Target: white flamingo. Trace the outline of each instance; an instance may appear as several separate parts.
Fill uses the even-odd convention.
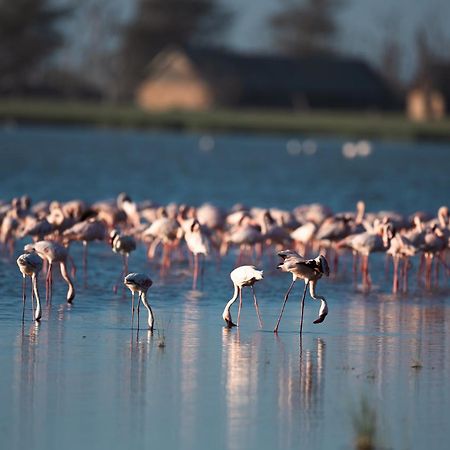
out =
[[[122,273],[120,274],[120,278],[128,273],[128,265],[129,257],[130,253],[136,249],[136,242],[133,236],[125,235],[120,234],[118,230],[113,229],[110,234],[110,244],[112,249],[114,253],[118,253],[122,255],[123,260],[123,264]],[[113,289],[116,294],[118,287],[116,283],[113,288]]]
[[[255,269],[257,268],[249,265],[245,265],[236,268],[229,274],[234,286],[234,292],[233,297],[229,300],[224,309],[222,316],[224,320],[229,328],[237,325],[232,322],[232,319],[230,309],[233,304],[236,300],[239,294],[240,301],[239,304],[237,326],[239,326],[241,309],[242,307],[242,288],[246,286],[251,287],[253,295],[254,303],[260,327],[262,327],[262,322],[257,301],[256,294],[254,288],[254,284],[258,281],[263,279],[263,271]]]
[[[59,263],[60,267],[61,275],[67,284],[68,285],[68,289],[66,297],[68,303],[72,302],[75,296],[75,291],[73,283],[68,273],[67,269],[68,249],[56,242],[50,241],[39,241],[35,243],[25,245],[24,250],[28,253],[36,252],[40,257],[48,262],[48,266],[46,280],[47,296],[47,300],[51,299],[52,287],[52,268],[54,263]]]
[[[210,250],[209,242],[206,235],[197,219],[189,219],[185,220],[180,217],[178,220],[180,223],[184,232],[184,238],[188,248],[194,257],[194,269],[192,289],[196,289],[199,270],[199,255],[203,255],[204,258],[209,254]]]
[[[27,253],[20,255],[17,259],[17,264],[23,276],[23,301],[22,322],[24,322],[26,295],[26,277],[30,276],[32,284],[31,294],[33,314],[33,319],[38,322],[41,318],[41,307],[37,281],[37,276],[42,269],[43,261],[35,252],[31,253]],[[34,308],[34,296],[36,299],[36,311]]]
[[[140,273],[130,273],[124,278],[124,282],[125,286],[129,288],[132,294],[132,316],[131,327],[133,330],[134,318],[134,296],[137,291],[139,293],[137,313],[138,313],[138,324],[137,328],[139,331],[139,305],[141,300],[148,313],[148,327],[150,331],[153,331],[154,321],[154,317],[153,312],[147,299],[147,293],[148,289],[153,285],[152,281],[147,275]]]

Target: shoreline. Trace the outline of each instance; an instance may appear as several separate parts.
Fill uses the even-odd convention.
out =
[[[4,124],[12,123],[20,125],[78,125],[98,127],[125,128],[212,133],[216,132],[225,133],[280,134],[298,134],[324,136],[339,136],[351,138],[385,139],[419,141],[443,141],[450,140],[450,118],[439,121],[418,123],[410,121],[401,113],[326,111],[301,112],[258,110],[215,110],[206,112],[190,111],[146,112],[131,105],[114,105],[103,103],[95,103],[67,101],[10,99],[0,99],[0,122]]]

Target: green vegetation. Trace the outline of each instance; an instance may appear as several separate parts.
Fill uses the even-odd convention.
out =
[[[435,122],[419,123],[411,122],[401,114],[383,114],[355,112],[326,112],[294,113],[286,111],[244,111],[222,110],[207,112],[198,112],[176,111],[156,113],[148,113],[131,106],[122,106],[92,103],[49,101],[13,100],[1,99],[0,104],[0,122],[65,125],[77,124],[107,127],[123,127],[211,132],[292,133],[320,135],[340,135],[355,138],[382,138],[416,140],[441,140],[450,139],[450,119]]]
[[[367,398],[363,397],[358,408],[353,415],[353,426],[355,435],[354,440],[354,446],[355,450],[375,450],[377,447],[376,443],[377,437],[377,414],[373,406],[369,402]]]

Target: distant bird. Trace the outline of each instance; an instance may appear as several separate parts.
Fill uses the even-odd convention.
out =
[[[128,273],[128,262],[130,253],[136,249],[136,241],[132,236],[119,234],[119,230],[115,229],[110,232],[110,244],[112,249],[114,253],[118,253],[122,255],[123,259],[123,265],[122,272],[120,278]],[[117,292],[118,285],[114,285],[114,291]]]
[[[337,247],[339,248],[344,247],[348,247],[352,249],[354,253],[361,255],[362,259],[361,269],[362,273],[362,280],[364,288],[370,289],[372,283],[369,271],[369,257],[371,253],[378,252],[385,252],[385,246],[382,237],[384,227],[386,226],[386,223],[381,223],[378,219],[373,226],[365,225],[371,230],[361,233],[350,235],[338,242]],[[356,270],[355,259],[354,260],[354,271]]]
[[[162,269],[166,270],[170,267],[171,263],[170,255],[174,248],[178,245],[179,237],[179,223],[173,218],[169,218],[165,208],[159,208],[158,212],[159,216],[143,233],[143,237],[144,241],[150,242],[148,249],[147,255],[149,259],[153,259],[155,256],[157,248],[161,242],[163,244]]]
[[[426,228],[424,236],[424,241],[421,248],[424,253],[425,259],[425,284],[427,289],[431,289],[432,279],[432,264],[435,257],[440,258],[441,252],[445,251],[447,247],[448,239],[440,228],[434,225],[430,228]],[[436,273],[436,285],[438,281],[438,277]]]
[[[289,272],[293,275],[293,280],[285,296],[281,311],[275,327],[274,332],[277,333],[281,318],[289,295],[297,279],[302,279],[305,283],[305,287],[302,299],[300,330],[300,335],[302,332],[304,303],[306,292],[309,284],[310,288],[310,294],[313,299],[321,301],[318,318],[313,323],[317,324],[323,322],[328,313],[328,306],[325,298],[316,294],[315,289],[318,280],[324,275],[329,277],[329,267],[327,261],[323,255],[319,255],[316,259],[305,259],[295,251],[289,250],[283,250],[277,254],[284,260],[276,267],[285,272]]]
[[[48,266],[46,280],[47,296],[47,300],[51,299],[52,289],[52,268],[54,263],[59,263],[60,267],[61,275],[67,284],[68,285],[68,289],[66,297],[67,302],[71,303],[75,296],[75,291],[73,283],[68,273],[67,269],[68,249],[56,242],[50,241],[39,241],[32,244],[25,245],[24,250],[28,253],[36,252],[40,257],[48,262]]]
[[[127,218],[127,222],[134,227],[140,227],[140,218],[137,205],[132,200],[126,193],[123,192],[118,195],[117,200],[117,206],[119,210],[123,210],[125,213]]]
[[[250,253],[254,248],[257,254],[261,255],[262,247],[261,245],[264,239],[264,238],[259,227],[254,225],[248,215],[243,215],[236,226],[229,230],[224,236],[220,251],[222,257],[227,253],[229,244],[233,244],[239,246],[239,253],[237,259],[236,264],[240,264],[244,258],[244,252],[250,248]],[[258,245],[259,249],[256,249]]]
[[[254,300],[254,304],[256,311],[260,327],[262,327],[262,323],[254,287],[253,287],[256,282],[263,279],[263,271],[257,270],[255,266],[245,265],[236,268],[230,273],[230,277],[234,285],[234,292],[233,297],[229,300],[224,309],[222,316],[224,320],[229,328],[237,325],[232,322],[232,319],[230,309],[233,304],[236,300],[239,294],[240,299],[238,313],[237,326],[239,326],[241,309],[242,307],[242,288],[246,286],[250,286],[252,290]]]
[[[307,255],[309,252],[309,248],[316,232],[318,226],[314,222],[310,221],[311,222],[307,222],[293,230],[290,234],[291,239],[293,239],[299,251],[303,254]]]
[[[124,282],[125,286],[129,288],[132,294],[132,314],[131,327],[133,330],[134,318],[134,296],[137,291],[139,293],[137,310],[138,316],[138,324],[137,328],[139,331],[139,305],[141,300],[148,313],[148,329],[153,332],[154,318],[153,312],[147,300],[147,293],[148,289],[153,285],[152,281],[147,275],[140,273],[130,273],[124,278]]]
[[[97,240],[101,241],[101,240],[105,239],[106,231],[106,226],[104,222],[91,217],[85,221],[79,222],[63,232],[63,237],[69,241],[81,241],[83,244],[83,268],[85,283],[87,282],[87,249],[88,243]]]
[[[400,260],[403,260],[403,266],[401,275],[403,283],[403,291],[407,292],[407,280],[409,264],[409,258],[417,254],[418,248],[412,244],[410,240],[398,233],[389,221],[383,228],[383,233],[382,237],[385,248],[387,248],[386,253],[392,256],[394,266],[394,270],[392,290],[393,293],[397,293],[399,289],[399,270]]]
[[[199,255],[203,255],[205,258],[209,253],[209,241],[199,222],[197,219],[190,219],[184,220],[180,217],[178,220],[180,223],[184,232],[184,238],[188,248],[194,257],[194,269],[192,289],[196,289],[199,270]]]
[[[24,322],[26,295],[26,277],[30,276],[32,284],[31,294],[33,315],[33,319],[38,322],[41,318],[41,307],[37,281],[37,276],[42,268],[43,260],[34,252],[32,253],[27,253],[20,255],[17,259],[18,266],[23,276],[23,301],[22,322]],[[34,308],[34,296],[36,299],[36,311]]]

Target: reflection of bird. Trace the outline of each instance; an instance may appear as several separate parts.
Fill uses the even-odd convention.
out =
[[[31,292],[33,315],[33,319],[37,321],[41,320],[41,307],[37,282],[37,276],[41,269],[43,261],[35,252],[23,254],[18,257],[17,262],[19,269],[23,276],[23,302],[22,321],[24,321],[26,295],[25,291],[26,287],[26,276],[30,276],[32,283],[32,288]],[[36,298],[36,310],[34,310],[33,294]]]
[[[305,287],[302,299],[302,307],[300,329],[300,334],[302,331],[303,319],[304,301],[308,284],[310,287],[310,294],[313,299],[321,301],[318,318],[313,323],[322,323],[328,313],[328,306],[325,298],[316,294],[315,289],[317,282],[323,275],[329,276],[329,269],[327,261],[323,255],[319,255],[317,258],[307,260],[293,250],[285,250],[277,254],[284,260],[276,267],[282,271],[289,272],[293,275],[293,280],[285,296],[283,304],[274,332],[277,332],[282,315],[289,295],[297,279],[303,279],[305,282]]]
[[[242,309],[242,288],[246,286],[250,286],[253,293],[254,303],[260,326],[262,327],[262,323],[256,296],[253,285],[256,282],[263,279],[263,271],[258,270],[253,266],[245,265],[247,266],[241,266],[235,269],[230,273],[230,277],[234,285],[234,292],[233,297],[229,300],[224,309],[222,316],[229,328],[237,325],[232,322],[232,319],[230,309],[232,305],[236,300],[239,293],[240,300],[238,314],[237,326],[239,326],[241,307]]]
[[[124,282],[125,286],[129,288],[132,294],[132,322],[131,326],[133,329],[134,315],[134,297],[135,291],[139,293],[137,313],[138,311],[138,330],[139,328],[139,301],[141,301],[148,312],[148,327],[152,332],[153,328],[154,318],[152,310],[147,300],[147,290],[152,286],[152,281],[147,275],[140,273],[130,273],[124,278]]]
[[[68,252],[66,248],[56,242],[50,241],[39,241],[32,244],[27,244],[24,248],[25,252],[30,253],[34,251],[42,258],[47,260],[48,264],[47,276],[46,277],[47,299],[51,299],[52,285],[52,267],[55,262],[59,263],[61,274],[68,286],[67,296],[66,297],[68,302],[71,303],[75,296],[75,291],[73,283],[67,271],[67,264]]]

